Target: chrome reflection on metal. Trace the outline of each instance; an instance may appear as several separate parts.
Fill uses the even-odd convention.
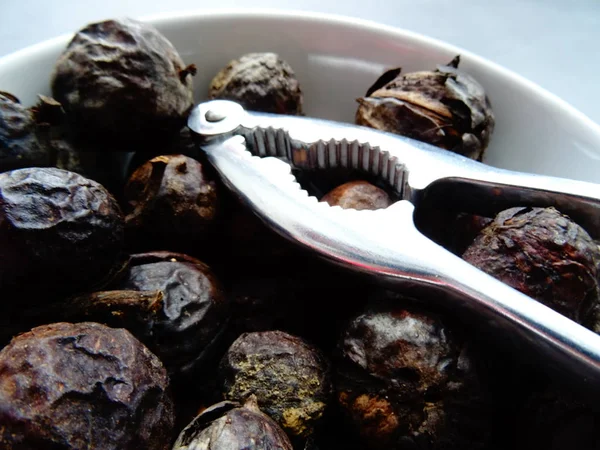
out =
[[[487,209],[501,210],[516,205],[554,206],[584,226],[594,238],[600,238],[600,185],[498,169],[411,139],[357,126],[308,118],[247,112],[234,102],[213,101],[197,105],[187,125],[200,139],[202,149],[227,186],[271,228],[288,239],[311,250],[335,264],[366,275],[386,285],[410,294],[424,289],[439,295],[429,296],[471,315],[519,351],[526,351],[542,363],[577,382],[579,387],[600,397],[600,337],[594,333],[482,272],[425,237],[416,228],[413,221],[414,210],[434,196],[464,206],[463,211]],[[384,210],[370,211],[343,210],[320,202],[302,189],[291,172],[292,167],[307,169],[349,167],[368,171],[393,187],[401,200]],[[213,109],[226,116],[218,122],[208,121],[205,114]]]

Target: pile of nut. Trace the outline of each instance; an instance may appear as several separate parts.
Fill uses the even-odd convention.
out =
[[[41,96],[38,104],[27,109],[10,93],[0,92],[0,409],[0,449],[283,449],[309,450],[348,449],[595,449],[600,445],[599,412],[565,387],[547,380],[543,367],[530,366],[502,348],[500,335],[482,339],[460,318],[430,308],[438,302],[389,292],[328,265],[294,247],[269,230],[231,196],[195,146],[185,124],[193,104],[192,79],[197,67],[185,64],[171,43],[152,26],[129,19],[91,24],[79,30],[58,59],[51,80],[53,98]],[[486,218],[439,207],[422,231],[475,266],[596,332],[600,332],[599,248],[584,229],[554,209],[515,207]],[[405,135],[481,161],[494,129],[494,115],[481,84],[459,69],[459,58],[434,70],[402,74],[399,68],[388,71],[359,100],[355,123]],[[253,53],[232,61],[213,78],[207,96],[238,101],[249,110],[302,115],[302,91],[292,68],[274,53]],[[363,173],[316,172],[296,174],[304,189],[331,205],[363,210],[385,208],[395,201],[393,194]],[[124,152],[136,152],[123,170]]]

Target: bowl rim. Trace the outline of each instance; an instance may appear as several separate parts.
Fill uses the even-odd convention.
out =
[[[271,20],[294,19],[307,20],[357,28],[369,32],[375,31],[386,34],[398,39],[404,39],[422,45],[440,48],[450,53],[463,55],[471,61],[506,78],[512,83],[519,84],[558,108],[562,109],[575,120],[580,122],[600,138],[600,125],[585,114],[560,97],[521,75],[501,65],[461,47],[449,43],[445,41],[399,27],[383,24],[379,22],[340,14],[320,12],[305,10],[266,8],[235,8],[204,8],[177,10],[138,16],[137,20],[148,22],[157,27],[172,25],[182,20],[199,19],[233,19],[237,20],[261,18]],[[55,47],[60,44],[66,45],[75,32],[63,34],[24,48],[0,57],[0,69],[4,66],[25,58],[29,58],[37,53],[46,51]],[[110,18],[97,20],[109,20]]]

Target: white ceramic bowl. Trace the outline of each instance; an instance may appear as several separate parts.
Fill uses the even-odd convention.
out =
[[[474,76],[483,85],[491,99],[496,116],[496,127],[485,161],[489,164],[511,169],[596,182],[600,182],[600,126],[552,94],[511,72],[466,51],[424,36],[366,21],[322,14],[257,10],[251,11],[199,11],[149,17],[144,19],[154,24],[177,48],[186,63],[195,63],[200,71],[194,81],[197,102],[205,99],[208,84],[213,75],[230,60],[250,51],[272,51],[280,54],[295,70],[305,94],[305,112],[312,116],[352,122],[357,105],[356,101],[386,68],[401,66],[405,72],[435,68],[436,64],[447,63],[457,54],[461,55],[461,68]],[[26,104],[35,103],[37,93],[50,94],[49,75],[57,57],[68,42],[71,36],[63,36],[34,46],[0,59],[0,89],[15,94]]]

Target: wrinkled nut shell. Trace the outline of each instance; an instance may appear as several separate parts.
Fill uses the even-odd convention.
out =
[[[186,67],[172,44],[151,25],[132,20],[111,20],[90,24],[77,32],[57,61],[51,80],[53,95],[63,106],[73,130],[79,138],[87,144],[106,151],[146,149],[161,145],[173,138],[185,123],[185,117],[193,105],[191,69]]]
[[[57,323],[39,327],[19,336],[0,352],[0,447],[7,450],[48,448],[73,449],[91,448],[98,449],[144,449],[165,450],[170,447],[173,422],[173,405],[168,390],[167,374],[158,358],[154,355],[126,330],[114,329],[95,323]]]
[[[298,115],[302,113],[302,92],[295,74],[289,64],[273,53],[250,53],[232,61],[214,77],[209,88],[209,98],[214,99],[225,99],[238,102],[246,109],[251,110],[283,114]]]
[[[339,206],[345,209],[368,210],[374,210],[387,208],[392,203],[388,194],[383,190],[365,181],[352,181],[339,186],[328,193],[320,200],[327,203],[331,206]]]
[[[229,317],[229,306],[220,284],[208,266],[204,264],[174,261],[164,261],[144,263],[139,264],[140,255],[134,257],[129,272],[115,288],[126,290],[160,292],[160,299],[150,311],[144,307],[131,317],[122,316],[114,318],[112,322],[121,326],[126,326],[121,321],[130,320],[134,334],[162,359],[170,374],[175,375],[193,370],[217,341],[223,331]],[[103,305],[95,303],[95,308],[111,308],[110,301],[105,301]],[[148,320],[140,322],[145,316]],[[89,315],[90,320],[95,316]]]
[[[50,295],[72,293],[82,289],[88,289],[106,277],[117,261],[123,244],[123,217],[115,199],[99,184],[74,173],[54,168],[26,168],[0,174],[0,285],[5,289],[40,294],[26,301],[48,303]]]
[[[598,331],[597,309],[600,301],[598,282],[598,263],[600,259],[600,250],[585,230],[554,208],[532,208],[518,207],[506,210],[498,214],[490,225],[483,229],[476,239],[464,252],[463,259],[492,276],[574,320]]]
[[[299,338],[280,331],[268,331],[243,334],[235,341],[221,361],[220,370],[224,383],[224,395],[228,400],[243,401],[251,395],[256,395],[259,407],[272,418],[291,436],[305,437],[311,434],[324,412],[328,402],[331,389],[328,364],[318,350]]]

